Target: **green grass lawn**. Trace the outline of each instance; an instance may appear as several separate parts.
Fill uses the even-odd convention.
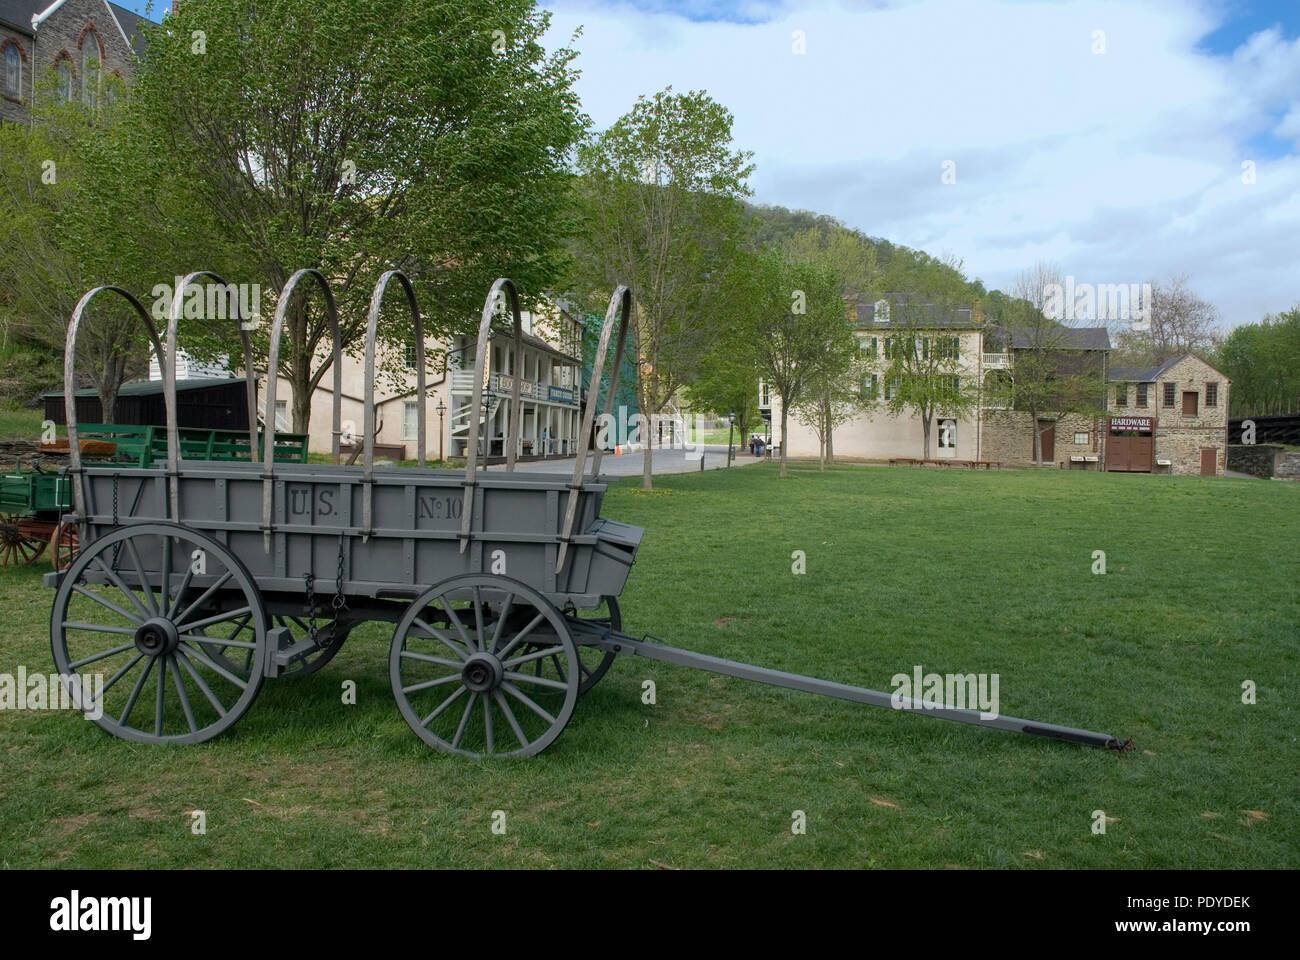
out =
[[[41,436],[41,427],[44,417],[43,411],[35,409],[0,406],[0,440],[24,440],[35,443]],[[63,433],[62,427],[58,432]]]
[[[860,706],[630,658],[618,660],[547,753],[517,762],[474,761],[437,753],[414,737],[395,709],[387,678],[388,628],[361,627],[332,664],[308,679],[268,681],[249,713],[225,736],[197,747],[156,748],[114,740],[77,714],[0,711],[0,863],[8,867],[652,867],[651,861],[678,867],[1249,868],[1300,866],[1296,682],[1300,669],[1300,484],[1062,472],[945,473],[872,467],[796,468],[784,482],[771,464],[658,479],[648,495],[632,480],[611,489],[603,514],[648,528],[623,598],[624,629],[699,651],[880,689],[919,663],[926,671],[1000,674],[1001,713],[1134,737],[1137,749],[1125,755]],[[0,672],[53,670],[46,623],[52,592],[40,587],[38,570],[0,571]],[[191,833],[192,810],[207,812],[207,835]],[[342,681],[356,681],[357,705],[341,704]],[[657,682],[657,705],[640,702],[644,680]],[[807,574],[791,574],[793,550],[806,552]],[[794,810],[806,812],[807,835],[791,834]],[[1094,550],[1106,551],[1106,575],[1092,574]],[[490,831],[495,810],[506,811],[506,835]],[[1255,682],[1258,703],[1241,703],[1244,680]],[[1097,809],[1109,820],[1104,836],[1091,832]]]

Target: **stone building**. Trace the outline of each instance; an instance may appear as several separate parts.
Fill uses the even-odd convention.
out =
[[[93,108],[103,100],[112,100],[132,78],[135,63],[145,50],[143,30],[149,22],[126,8],[101,0],[0,0],[0,121],[22,123],[30,121],[30,106],[46,82],[52,82],[55,94],[65,100],[78,100]]]
[[[1223,475],[1226,464],[1230,380],[1195,354],[1187,353],[1151,369],[1113,368],[1108,375],[1111,382],[1106,460],[1106,470],[1125,472],[1150,472],[1210,476]]]

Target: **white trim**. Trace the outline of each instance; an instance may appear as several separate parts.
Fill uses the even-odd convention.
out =
[[[57,10],[63,6],[66,0],[57,0],[44,11],[31,16],[31,23],[33,32],[36,32],[40,25],[51,17]]]

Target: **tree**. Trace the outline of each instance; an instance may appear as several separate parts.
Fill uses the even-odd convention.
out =
[[[1227,335],[1216,357],[1217,364],[1232,382],[1231,403],[1233,411],[1241,415],[1264,415],[1289,412],[1300,402],[1300,302],[1289,310],[1275,315],[1266,315],[1260,323],[1238,326]]]
[[[1143,330],[1132,324],[1116,332],[1117,347],[1114,355],[1124,364],[1151,367],[1189,352],[1213,350],[1220,340],[1217,327],[1220,317],[1217,307],[1192,292],[1187,274],[1173,274],[1166,281],[1150,281],[1151,294],[1147,318],[1148,326]]]
[[[1063,321],[1048,316],[1053,290],[1063,287],[1059,267],[1039,262],[1018,276],[1005,319],[1008,344],[1014,354],[1010,400],[1014,409],[1027,411],[1030,415],[1034,463],[1042,464],[1042,437],[1055,424],[1041,418],[1045,415],[1104,412],[1106,386],[1102,371],[1080,348],[1072,312],[1067,312]]]
[[[130,105],[149,137],[140,145],[151,156],[164,158],[189,207],[217,225],[230,267],[229,282],[258,282],[273,295],[298,267],[316,267],[329,277],[338,299],[345,347],[354,345],[364,330],[367,302],[378,274],[395,266],[413,275],[431,337],[467,330],[493,278],[506,274],[535,297],[558,276],[570,204],[564,158],[586,128],[574,90],[573,51],[563,46],[548,55],[540,44],[550,18],[527,0],[186,0],[149,34],[149,53],[136,75]],[[307,432],[311,394],[331,366],[325,316],[302,296],[288,313],[279,372],[291,382],[294,430]],[[409,313],[386,308],[380,338],[394,345],[410,338]],[[190,227],[185,221],[173,223],[172,237]]]
[[[745,224],[739,198],[748,193],[749,153],[731,150],[732,114],[701,91],[677,95],[669,88],[650,97],[640,97],[631,111],[577,151],[580,227],[575,247],[574,285],[584,291],[610,290],[617,283],[629,284],[634,294],[633,346],[638,360],[637,393],[641,416],[652,418],[660,413],[678,392],[693,380],[699,362],[716,337],[718,319],[727,316],[728,305],[721,295],[723,283],[743,239]],[[643,489],[652,489],[652,448],[645,435]]]
[[[752,352],[743,343],[738,343],[735,328],[730,326],[720,332],[719,340],[700,362],[695,380],[685,388],[687,395],[694,406],[725,416],[734,415],[734,424],[742,443],[752,427],[760,418],[758,403],[758,385],[759,375]]]
[[[68,322],[80,297],[92,287],[112,282],[143,295],[138,278],[151,262],[144,239],[154,235],[125,230],[97,200],[97,193],[114,188],[145,210],[152,185],[145,171],[108,163],[124,136],[119,122],[122,99],[101,98],[94,109],[79,102],[61,102],[53,93],[53,77],[44,76],[31,106],[32,124],[0,124],[0,247],[6,254],[0,258],[0,314],[17,339],[53,357],[63,355]],[[123,380],[146,369],[148,339],[136,313],[122,300],[104,296],[92,304],[78,336],[78,369],[97,391],[105,423],[113,421],[116,399]]]
[[[758,373],[781,400],[781,442],[780,476],[787,476],[789,420],[791,412],[806,402],[809,390],[821,383],[827,369],[852,348],[853,334],[846,320],[838,276],[825,265],[808,261],[792,261],[771,250],[742,254],[728,286],[732,321],[751,350]]]
[[[934,259],[924,255],[914,260],[898,262],[890,272],[889,285],[899,291],[888,305],[890,325],[885,341],[882,406],[895,416],[908,412],[921,420],[923,459],[930,459],[932,429],[936,415],[959,418],[970,412],[978,401],[977,385],[964,378],[960,354],[961,326],[957,324],[958,310],[969,305],[967,286],[959,261]]]

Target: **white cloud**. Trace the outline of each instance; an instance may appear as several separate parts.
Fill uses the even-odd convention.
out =
[[[827,0],[796,6],[753,4],[744,13],[771,18],[761,23],[696,22],[677,15],[573,0],[550,0],[557,42],[582,23],[579,93],[598,128],[628,111],[637,96],[664,88],[704,89],[733,111],[736,145],[756,152],[755,199],[832,214],[872,235],[962,257],[969,273],[1003,289],[1036,258],[1054,259],[1082,282],[1137,282],[1175,270],[1189,273],[1197,290],[1218,303],[1230,323],[1247,321],[1300,300],[1300,157],[1253,157],[1243,144],[1262,133],[1300,141],[1300,40],[1290,42],[1273,30],[1255,35],[1230,58],[1208,56],[1195,45],[1218,25],[1210,9],[1162,0],[940,0],[842,5]],[[1257,162],[1257,184],[1241,183],[1242,160]],[[944,160],[957,164],[957,184],[939,183]],[[807,54],[791,53],[793,31],[804,31]],[[1105,54],[1093,54],[1095,30],[1105,31]]]

